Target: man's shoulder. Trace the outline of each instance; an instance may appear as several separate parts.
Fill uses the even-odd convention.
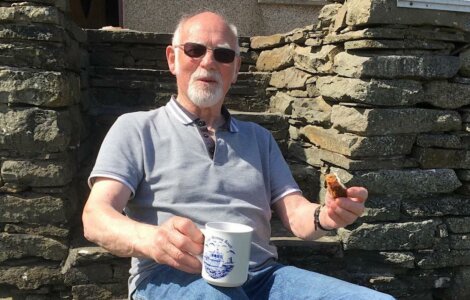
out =
[[[134,124],[145,124],[149,122],[154,122],[156,121],[158,117],[162,115],[164,110],[164,107],[160,107],[155,109],[147,111],[137,111],[125,113],[119,116],[117,120],[120,122],[130,122]]]

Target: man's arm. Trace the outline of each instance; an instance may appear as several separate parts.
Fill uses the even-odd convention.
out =
[[[82,217],[84,228],[84,234],[87,239],[101,246],[116,255],[127,257],[146,257],[189,273],[200,273],[201,265],[199,261],[194,255],[202,253],[203,245],[203,237],[202,233],[191,220],[179,217],[173,217],[163,224],[158,226],[137,222],[121,214],[130,197],[131,191],[127,186],[116,180],[105,178],[97,178],[94,184],[84,209]]]
[[[314,221],[314,213],[319,204],[312,203],[299,193],[291,193],[274,203],[273,207],[280,218],[285,227],[291,230],[293,234],[302,239],[312,240],[320,237],[324,235],[325,231],[319,230],[315,230]],[[364,211],[364,202],[366,201],[368,194],[366,189],[362,187],[352,187],[347,189],[348,198],[344,197],[333,199],[329,193],[326,194],[325,206],[321,209],[319,217],[320,224],[325,228],[330,229],[343,227],[353,223]]]

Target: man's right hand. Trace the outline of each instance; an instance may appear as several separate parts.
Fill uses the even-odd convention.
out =
[[[147,238],[151,239],[151,248],[146,251],[150,257],[159,263],[168,265],[174,268],[190,273],[200,273],[202,267],[201,263],[196,256],[202,254],[204,243],[204,237],[200,229],[198,229],[194,222],[189,219],[181,217],[172,217],[158,227],[154,227],[154,232]]]

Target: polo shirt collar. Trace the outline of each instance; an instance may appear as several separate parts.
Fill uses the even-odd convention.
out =
[[[184,109],[177,101],[175,96],[173,95],[167,105],[167,107],[172,115],[176,117],[176,119],[185,125],[189,125],[193,124],[196,119],[192,114]],[[228,110],[225,106],[222,106],[221,111],[222,116],[225,118],[227,126],[227,130],[233,133],[238,132],[239,130],[236,124],[236,120],[233,118]]]

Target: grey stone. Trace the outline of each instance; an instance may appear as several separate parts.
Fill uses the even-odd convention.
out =
[[[0,108],[0,126],[3,130],[3,134],[0,137],[0,149],[11,150],[24,155],[39,153],[56,152],[65,151],[70,144],[72,137],[72,129],[71,116],[68,111],[63,111],[45,110],[37,108],[22,109],[8,110],[4,112]]]
[[[414,195],[433,193],[437,193],[442,194],[452,192],[458,188],[461,184],[456,175],[454,170],[450,169],[430,169],[426,170],[418,169],[388,170],[366,171],[357,171],[350,173],[342,169],[336,168],[331,168],[331,171],[337,173],[343,183],[349,186],[364,186],[368,189],[370,194],[391,194]]]
[[[446,81],[432,81],[424,84],[424,94],[426,102],[440,108],[450,109],[454,109],[462,107],[470,104],[470,85],[466,84],[450,83]]]
[[[353,158],[334,152],[322,149],[320,149],[317,155],[321,160],[332,164],[341,168],[346,169],[351,171],[362,170],[396,169],[418,167],[418,163],[404,156],[382,157]]]
[[[323,6],[320,12],[318,17],[319,23],[318,27],[327,29],[333,24],[334,24],[335,19],[338,12],[343,5],[338,3],[330,3],[332,4],[327,4]]]
[[[47,195],[42,196],[36,195],[25,197],[14,195],[0,195],[0,222],[4,222],[21,223],[19,222],[44,224],[51,223],[63,223],[67,221],[68,211],[67,213],[67,208],[70,204],[64,199]]]
[[[54,284],[58,285],[62,284],[63,280],[62,276],[60,272],[59,268],[51,266],[0,266],[0,283],[12,285],[17,287],[20,289],[37,289],[42,286],[48,284]]]
[[[354,249],[371,250],[411,250],[432,248],[433,244],[433,238],[437,224],[431,220],[427,220],[420,222],[393,223],[383,224],[363,224],[351,231],[344,229],[339,230],[339,234],[344,244],[346,250]]]
[[[0,68],[0,103],[11,104],[28,104],[37,106],[54,107],[62,107],[71,105],[78,102],[80,98],[80,84],[79,77],[75,74],[67,72],[52,72],[13,69],[11,68]]]
[[[320,48],[310,47],[297,47],[293,58],[295,63],[296,67],[309,73],[316,74],[333,74],[333,63],[335,55],[341,51],[337,46],[331,45],[326,45]]]
[[[349,41],[345,42],[344,46],[346,50],[354,50],[387,49],[413,49],[436,50],[446,50],[450,53],[454,46],[453,44],[438,41],[420,40],[413,39],[393,40],[368,40],[359,40]]]
[[[76,285],[72,287],[72,293],[73,299],[101,299],[105,300],[112,299],[127,299],[127,285],[124,281],[123,283],[94,284],[84,284]]]
[[[361,136],[349,133],[341,133],[334,129],[327,129],[317,126],[309,126],[302,127],[301,134],[314,144],[324,149],[344,155],[345,155],[351,158],[369,156],[373,155],[379,157],[385,157],[395,155],[402,155],[411,153],[415,137],[414,135],[399,135],[377,136]]]
[[[266,36],[259,36],[251,37],[250,40],[250,47],[253,49],[264,49],[273,48],[285,44],[285,37],[281,34],[274,34],[276,35]]]
[[[422,259],[418,259],[417,266],[424,269],[430,269],[450,267],[455,267],[465,265],[467,265],[470,260],[470,250],[438,250],[434,251],[428,255],[425,255]]]
[[[56,226],[49,224],[44,225],[36,224],[6,224],[4,228],[5,232],[13,234],[20,234],[39,235],[49,237],[63,238],[67,238],[70,233],[70,229]],[[61,225],[65,227],[67,225]]]
[[[419,81],[405,80],[385,80],[373,79],[367,80],[352,78],[345,78],[337,76],[326,76],[317,78],[316,85],[323,97],[328,100],[339,102],[353,102],[362,103],[380,106],[390,106],[413,105],[423,101],[423,90],[422,85]]]
[[[457,111],[414,108],[383,109],[379,108],[369,109],[349,107],[338,105],[334,105],[332,109],[331,120],[335,128],[362,135],[382,135],[405,134],[427,132],[434,132],[457,131],[461,129],[461,118]],[[413,126],[409,125],[410,120],[413,120]]]
[[[461,170],[456,170],[456,173],[458,177],[461,181],[470,181],[470,170],[460,169]]]
[[[261,53],[256,63],[256,69],[259,71],[276,71],[284,69],[293,66],[294,62],[294,57],[293,53],[295,48],[293,44],[289,44],[284,46],[280,48],[276,48],[271,50],[266,50]]]
[[[69,159],[61,159],[59,160],[35,160],[31,161],[25,160],[8,160],[4,161],[1,167],[1,175],[5,183],[9,183],[14,185],[34,187],[53,186],[61,186],[65,185],[71,181],[75,172],[74,167]]]
[[[452,283],[451,283],[450,287],[444,290],[443,295],[445,299],[453,300],[457,300],[470,298],[470,288],[468,284],[470,281],[470,267],[466,266],[462,266],[454,269],[455,271]]]
[[[303,196],[312,201],[316,201],[320,188],[320,172],[316,169],[310,166],[302,164],[292,163],[289,166],[294,178],[302,191]]]
[[[306,82],[312,75],[293,67],[277,72],[273,72],[271,79],[269,83],[271,85],[278,88],[289,88],[287,89],[303,88]]]
[[[320,149],[316,147],[309,144],[303,144],[299,142],[291,142],[288,146],[289,157],[294,158],[297,160],[304,162],[311,166],[321,167],[323,163],[320,158]]]
[[[42,25],[38,24],[34,25],[21,24],[1,24],[0,29],[0,40],[17,40],[34,41],[57,42],[65,42],[66,38],[65,32],[62,28],[50,25]]]
[[[418,135],[416,141],[416,145],[422,147],[431,147],[451,149],[462,149],[464,146],[461,139],[460,135],[456,134],[449,133],[439,134],[425,133]]]
[[[366,208],[362,216],[357,220],[360,222],[373,222],[398,221],[400,217],[400,211],[401,199],[404,197],[401,195],[370,195],[365,204]]]
[[[16,234],[0,233],[0,244],[2,247],[0,253],[0,263],[10,259],[16,259],[26,257],[40,257],[51,260],[60,261],[66,258],[68,251],[68,246],[56,240],[50,238],[39,236],[24,234]]]
[[[468,197],[461,195],[454,194],[450,195],[426,195],[420,196],[418,193],[417,196],[408,196],[402,200],[402,212],[407,216],[414,218],[449,216],[455,215],[456,216],[464,216],[470,214],[470,203],[468,203]],[[468,228],[465,226],[461,227],[460,222],[456,222],[452,222],[453,226],[449,226],[450,231],[453,232],[459,233],[461,228]]]
[[[450,236],[449,243],[450,249],[455,250],[461,250],[470,249],[470,235],[466,234],[459,234],[453,235],[455,234],[451,235]]]
[[[360,78],[368,78],[372,77],[376,78],[395,79],[405,78],[408,79],[421,79],[426,80],[450,78],[456,75],[460,67],[459,57],[439,55],[415,56],[401,56],[397,55],[379,56],[362,56],[352,55],[345,52],[341,52],[334,57],[334,71],[338,74],[345,77]]]
[[[331,106],[321,97],[317,97],[315,98],[296,98],[292,103],[292,117],[298,120],[302,120],[304,123],[313,124],[330,124]]]
[[[413,40],[432,40],[452,42],[465,42],[465,36],[463,32],[459,30],[449,30],[449,28],[429,27],[392,27],[382,27],[370,27],[362,29],[348,31],[346,32],[337,34],[331,33],[326,36],[324,40],[325,43],[343,43],[348,41],[368,39],[369,40],[381,40],[385,39],[394,40],[404,40],[408,41]]]
[[[463,76],[470,77],[470,49],[465,49],[467,50],[462,51],[459,55],[461,63],[461,67],[459,71],[459,73]]]
[[[292,104],[296,98],[287,94],[287,93],[282,92],[278,92],[274,95],[276,96],[271,97],[270,104],[270,110],[274,112],[278,112],[283,114],[290,115],[292,114]]]
[[[429,168],[470,168],[470,150],[441,149],[443,148],[428,148],[416,147],[414,150],[413,155],[419,163],[421,167],[426,169]]]
[[[379,252],[379,255],[383,257],[384,261],[384,262],[392,264],[403,268],[410,269],[414,268],[415,256],[412,252]]]
[[[0,20],[5,21],[22,23],[20,22],[35,23],[47,23],[51,24],[62,25],[64,21],[63,19],[63,15],[59,13],[59,10],[55,7],[21,6],[13,6],[11,7],[0,7]]]
[[[449,230],[453,233],[470,233],[470,217],[449,217],[444,221],[447,225]]]
[[[364,27],[381,24],[388,24],[419,25],[417,26],[429,25],[458,28],[466,31],[470,31],[470,24],[468,24],[468,14],[463,12],[441,11],[437,14],[435,10],[419,9],[397,7],[396,1],[392,0],[353,0],[347,2],[348,8],[348,12],[346,18],[346,23],[351,26],[360,26]]]

